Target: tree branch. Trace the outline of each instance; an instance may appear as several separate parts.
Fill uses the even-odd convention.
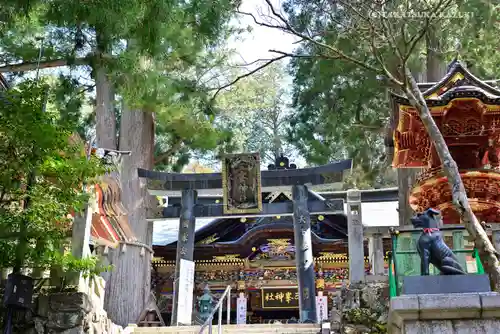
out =
[[[84,65],[88,65],[90,62],[90,57],[86,57],[84,58],[78,58],[70,60],[66,59],[60,59],[43,61],[39,63],[37,62],[26,62],[15,64],[11,64],[0,66],[0,73],[13,72],[26,72],[35,70],[38,68],[42,69],[58,67],[75,65],[79,66]]]
[[[259,25],[282,30],[283,31],[301,38],[304,40],[316,45],[333,53],[337,58],[352,62],[353,63],[368,70],[378,73],[384,72],[380,69],[376,68],[365,62],[348,55],[343,52],[337,48],[316,40],[304,34],[299,32],[291,26],[287,19],[277,12],[270,0],[265,0],[272,14],[280,20],[285,26],[278,26],[261,22],[258,21],[253,14],[249,13],[241,12],[239,13],[252,17],[255,23]]]
[[[281,60],[289,56],[287,55],[281,55],[281,56],[271,59],[260,66],[240,76],[239,76],[230,82],[216,89],[216,91],[213,96],[211,100],[214,100],[221,91],[235,84],[242,79],[250,76],[256,73],[262,69],[277,61]]]
[[[154,162],[155,164],[162,163],[168,164],[169,161],[168,161],[170,157],[174,155],[182,146],[183,142],[180,138],[175,141],[175,142],[168,150],[160,154],[156,157],[155,156]]]
[[[431,22],[430,15],[426,17],[424,26],[420,32],[412,37],[408,43],[408,48],[405,55],[403,59],[406,64],[407,59],[408,60],[419,41],[423,38],[428,31],[431,24]],[[441,7],[446,8],[451,2],[451,0],[440,0],[433,9],[430,10],[431,14],[433,13],[437,13],[441,11]]]

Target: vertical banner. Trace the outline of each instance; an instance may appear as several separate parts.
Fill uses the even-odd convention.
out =
[[[247,298],[245,297],[238,297],[237,300],[237,324],[246,324],[247,310]]]
[[[194,279],[195,267],[195,262],[182,259],[180,261],[179,288],[178,295],[178,312],[177,323],[183,325],[191,325],[192,320],[193,298]]]
[[[328,319],[328,301],[327,296],[316,296],[316,302],[317,318],[317,322],[320,323],[323,321]]]

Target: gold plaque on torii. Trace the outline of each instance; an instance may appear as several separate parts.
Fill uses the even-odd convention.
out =
[[[260,169],[260,158],[259,153],[247,153],[243,154],[228,154],[223,157],[222,164],[223,205],[223,210],[224,214],[239,214],[260,213],[262,209],[261,176]]]

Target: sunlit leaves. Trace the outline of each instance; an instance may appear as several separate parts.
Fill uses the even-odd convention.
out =
[[[95,177],[105,172],[104,166],[95,159],[88,160],[81,145],[70,140],[71,129],[66,122],[60,122],[57,113],[46,110],[45,106],[53,101],[55,96],[51,92],[48,84],[26,81],[14,89],[3,93],[0,105],[0,242],[0,266],[8,267],[13,265],[15,248],[20,237],[21,226],[26,227],[28,249],[23,260],[25,265],[46,267],[50,265],[65,242],[72,220],[70,213],[81,213],[88,199],[82,188],[85,183],[95,181]]]

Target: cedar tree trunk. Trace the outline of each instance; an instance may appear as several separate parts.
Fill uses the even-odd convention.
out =
[[[120,176],[120,181],[122,189],[122,201],[128,212],[129,223],[139,242],[151,246],[152,242],[152,224],[146,221],[146,208],[150,203],[152,197],[148,195],[146,181],[138,177],[137,168],[153,169],[154,117],[153,112],[138,110],[130,110],[124,107],[122,112],[120,126],[119,149],[123,151],[131,151],[131,155],[122,157]],[[109,262],[114,266],[106,286],[105,305],[111,319],[119,325],[124,326],[136,322],[149,298],[151,282],[151,254],[144,248],[132,245],[126,245],[125,253],[121,249],[109,250]]]

